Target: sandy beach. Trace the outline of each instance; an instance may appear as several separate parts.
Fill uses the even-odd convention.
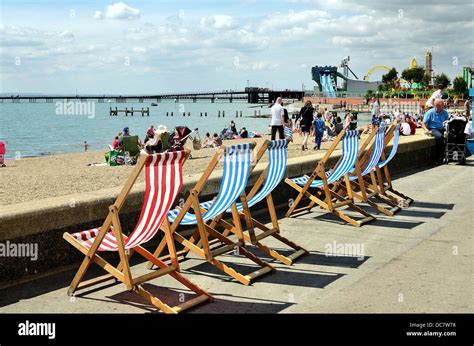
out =
[[[54,155],[6,161],[6,167],[0,169],[0,173],[4,192],[0,201],[0,205],[11,205],[30,201],[79,193],[96,191],[102,189],[122,186],[134,166],[105,166],[104,151],[95,151]],[[192,150],[193,158],[187,161],[184,167],[185,177],[203,171],[217,149],[202,149],[198,151]],[[324,153],[327,149],[331,142],[323,142],[320,151],[313,150],[313,143],[308,143],[309,150],[301,151],[302,136],[295,134],[293,143],[288,146],[288,158]],[[266,139],[270,139],[270,135],[255,139],[258,149]],[[249,141],[242,139],[225,141],[225,144]],[[143,182],[144,174],[139,177],[139,182]],[[422,136],[421,130],[415,136]],[[261,162],[268,160],[265,155]],[[189,141],[186,146],[191,148]]]

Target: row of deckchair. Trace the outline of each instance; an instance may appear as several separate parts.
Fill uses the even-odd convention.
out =
[[[101,227],[71,234],[66,232],[63,237],[86,256],[69,287],[68,294],[73,295],[77,291],[113,279],[124,283],[129,291],[136,292],[157,308],[166,313],[177,313],[212,299],[210,295],[180,274],[180,262],[191,252],[247,286],[256,278],[276,270],[272,266],[247,249],[246,245],[251,245],[284,264],[290,265],[308,251],[281,235],[275,208],[271,194],[285,177],[287,161],[287,140],[266,141],[254,156],[255,142],[226,146],[217,152],[181,207],[172,208],[183,184],[182,167],[190,152],[182,151],[148,155],[143,153],[127,182],[114,203]],[[387,215],[392,215],[403,204],[409,204],[412,200],[393,189],[387,164],[395,155],[398,144],[398,128],[385,129],[380,128],[365,140],[364,144],[358,149],[358,131],[346,131],[341,133],[311,175],[284,180],[298,191],[298,196],[287,215],[310,209],[317,205],[333,213],[349,223],[357,226],[375,218],[354,203],[356,198],[375,207]],[[146,290],[141,284],[164,275],[169,275],[195,293],[195,297],[175,306],[170,306]],[[119,213],[132,187],[144,168],[146,189],[140,217],[134,229],[129,235],[125,235],[120,223]],[[207,181],[219,162],[223,163],[222,179],[217,197],[210,201],[202,201],[200,196]],[[258,270],[248,274],[243,274],[217,258],[228,253],[235,253],[258,265]],[[147,260],[149,269],[156,269],[139,276],[133,276],[129,265],[130,257],[136,252]],[[253,218],[250,209],[260,202],[266,202],[271,222],[269,227]],[[268,163],[249,192],[245,192],[250,174],[266,152],[268,153]],[[293,250],[291,255],[285,255],[261,242],[268,237],[278,240]],[[342,157],[332,170],[326,171],[324,167],[336,147],[342,141]],[[96,263],[109,274],[84,281],[84,276],[92,263]],[[142,245],[155,237],[161,230],[163,237],[153,254]],[[350,207],[364,216],[363,221],[357,221],[337,209],[343,206]],[[115,266],[101,256],[101,252],[119,252],[120,263]],[[394,141],[389,157],[385,159],[383,150],[392,137]],[[178,230],[188,226],[195,226],[195,231],[188,236]],[[308,206],[297,209],[298,204],[306,198],[310,200]],[[372,201],[374,198],[388,205],[388,210]],[[176,248],[177,243],[184,247],[179,252]],[[370,150],[365,150],[375,137]],[[316,193],[310,193],[310,189],[316,189]]]
[[[368,222],[375,220],[375,217],[356,204],[356,199],[374,208],[385,215],[392,216],[403,207],[408,207],[413,200],[393,188],[390,173],[387,165],[394,157],[398,149],[399,137],[399,126],[393,125],[387,130],[384,124],[372,131],[359,148],[359,130],[351,130],[341,132],[311,174],[290,179],[286,177],[285,182],[299,192],[287,213],[287,217],[304,212],[309,212],[313,207],[318,206],[330,212],[352,225],[359,227]],[[342,153],[341,157],[332,170],[327,171],[325,167],[336,147],[342,141]],[[361,215],[362,219],[356,219],[338,209],[346,207]],[[393,144],[389,156],[385,158],[384,149],[393,138]],[[299,207],[304,200],[310,200],[306,206]],[[375,199],[384,205],[378,204],[372,200]],[[370,149],[366,150],[370,144]]]

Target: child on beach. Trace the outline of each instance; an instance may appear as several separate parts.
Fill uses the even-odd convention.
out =
[[[212,140],[210,136],[210,135],[209,131],[208,134],[207,132],[203,141],[203,148],[211,148],[212,146],[213,141]]]
[[[88,141],[84,141],[84,144],[82,146],[84,147],[84,151],[87,151],[89,146],[90,145],[86,142]]]
[[[112,147],[114,150],[118,148],[119,144],[119,136],[115,136],[114,140],[112,142]]]
[[[316,120],[313,122],[315,130],[315,144],[314,148],[315,150],[319,150],[321,146],[321,142],[324,134],[325,124],[324,120],[322,119],[322,115],[321,113],[317,113]]]
[[[284,135],[286,140],[287,139],[289,142],[293,142],[293,131],[292,127],[293,127],[292,121],[289,117],[287,112],[285,112],[283,116]]]

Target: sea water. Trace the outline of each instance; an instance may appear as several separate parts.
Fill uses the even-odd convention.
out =
[[[207,131],[211,134],[221,132],[233,119],[239,131],[243,126],[249,131],[255,131],[266,135],[271,119],[254,117],[255,112],[263,116],[271,113],[267,104],[251,104],[241,101],[228,102],[220,101],[213,103],[209,101],[165,101],[159,102],[157,106],[151,106],[151,102],[130,102],[122,103],[108,102],[100,103],[95,101],[77,102],[63,100],[50,103],[43,102],[30,103],[26,101],[17,104],[7,100],[0,104],[0,141],[6,142],[6,158],[10,159],[63,153],[84,151],[84,140],[89,145],[88,150],[106,150],[114,138],[125,127],[129,127],[131,135],[137,135],[143,140],[147,129],[152,125],[156,127],[162,123],[172,132],[176,126],[186,126],[192,129],[198,128],[202,139]],[[109,116],[109,107],[121,109],[130,108],[135,110],[149,107],[150,115],[142,117],[140,113],[126,116],[123,112],[116,116]],[[365,125],[370,117],[359,114],[359,125]],[[289,105],[290,114],[299,110]],[[343,117],[343,112],[339,112],[341,117]],[[203,116],[207,111],[207,117]]]

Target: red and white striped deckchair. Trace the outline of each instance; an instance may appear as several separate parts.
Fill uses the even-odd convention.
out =
[[[128,290],[136,292],[162,311],[168,313],[177,313],[210,299],[210,295],[202,290],[185,278],[179,272],[179,264],[177,260],[176,251],[168,220],[166,216],[182,186],[182,167],[184,162],[189,155],[189,151],[180,151],[150,155],[141,154],[134,170],[113,205],[109,206],[109,212],[102,227],[71,234],[65,233],[62,237],[85,255],[84,259],[70,286],[68,294],[73,295],[75,291],[115,278],[126,285]],[[196,297],[174,307],[170,306],[151,294],[142,287],[143,283],[166,274],[170,275],[197,294]],[[123,234],[119,218],[119,213],[131,189],[143,168],[145,166],[146,180],[146,189],[140,217],[135,229],[127,236]],[[160,229],[163,230],[172,264],[169,266],[141,246],[154,237]],[[157,271],[133,278],[129,262],[129,257],[136,252],[159,267]],[[110,274],[85,281],[81,281],[91,263],[96,263]],[[120,264],[116,268],[97,253],[101,252],[119,252]]]

